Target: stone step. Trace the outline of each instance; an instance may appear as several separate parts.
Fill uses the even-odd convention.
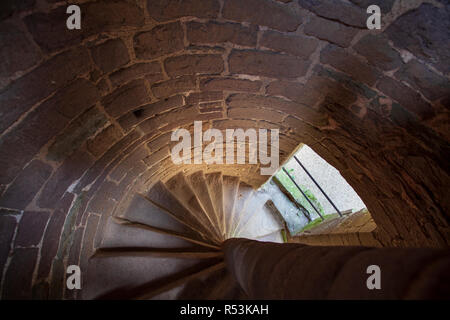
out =
[[[224,206],[225,228],[225,234],[227,234],[231,228],[231,217],[233,216],[235,208],[235,204],[237,197],[238,190],[240,181],[238,177],[230,176],[223,176],[223,200]]]
[[[201,206],[209,221],[213,227],[220,240],[223,241],[224,239],[221,232],[219,222],[215,210],[209,188],[207,184],[205,176],[203,171],[198,171],[191,174],[186,178],[192,190],[196,196]]]
[[[247,200],[243,209],[240,213],[238,218],[239,218],[236,225],[233,233],[232,234],[233,237],[235,237],[243,231],[252,217],[258,214],[260,209],[258,205],[260,200],[259,197],[257,197],[256,193],[252,193],[252,194]]]
[[[144,256],[114,255],[89,260],[87,274],[81,294],[83,299],[134,299],[150,292],[159,290],[168,283],[171,283],[185,277],[199,272],[222,261],[222,259],[213,258],[205,259],[200,259],[196,258],[188,259],[177,257],[165,257],[148,255]]]
[[[186,209],[183,205],[167,188],[162,182],[157,182],[151,189],[147,194],[146,198],[166,211],[171,213],[178,221],[183,223],[188,226],[192,229],[206,242],[213,244],[218,242],[212,240],[209,236],[209,230],[204,227],[189,210]]]
[[[262,237],[270,234],[280,232],[283,228],[283,226],[279,224],[279,222],[273,218],[272,220],[268,220],[272,217],[266,217],[264,218],[259,215],[255,215],[250,219],[245,227],[241,231],[237,233],[235,237],[240,238],[245,238],[258,240]]]
[[[165,184],[167,188],[172,194],[195,218],[203,227],[206,231],[209,238],[217,243],[221,243],[220,238],[215,230],[214,226],[209,220],[207,215],[204,211],[196,195],[190,186],[184,174],[183,173],[179,173],[173,177],[169,180]]]
[[[129,257],[152,257],[171,258],[194,259],[202,259],[219,258],[223,258],[223,253],[219,251],[205,251],[207,252],[192,251],[192,249],[180,248],[166,248],[162,249],[160,248],[146,247],[107,247],[103,248],[98,248],[94,253],[90,259],[95,259],[119,256],[122,257],[128,256]]]
[[[177,299],[184,300],[203,300],[208,299],[208,297],[214,289],[218,282],[219,284],[223,278],[228,272],[226,269],[219,269],[218,271],[212,272],[201,277],[198,277],[192,280],[185,284],[183,289],[178,295]]]
[[[233,237],[242,215],[245,209],[247,204],[253,195],[254,191],[251,186],[244,182],[240,182],[238,191],[236,199],[235,206],[233,214],[230,218],[231,222],[230,223],[230,228],[228,232],[228,237]]]
[[[225,219],[224,210],[223,177],[221,172],[217,172],[213,173],[205,174],[206,181],[210,194],[211,199],[213,204],[221,234],[222,238],[225,239]]]
[[[179,300],[179,297],[183,291],[187,283],[183,283],[178,286],[156,294],[151,297],[151,300]]]
[[[202,238],[197,231],[192,229],[185,221],[179,219],[175,216],[161,208],[144,195],[138,193],[132,200],[129,206],[120,217],[137,223],[141,223],[150,226],[161,229],[173,231],[179,234],[182,234],[190,238],[195,239],[202,240]]]
[[[171,248],[194,248],[198,251],[212,250],[220,250],[220,247],[211,244],[185,234],[170,230],[163,229],[121,218],[114,217],[111,221],[108,221],[106,233],[101,247],[133,246],[138,247]]]

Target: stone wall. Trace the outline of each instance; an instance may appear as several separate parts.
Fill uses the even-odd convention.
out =
[[[450,243],[449,224],[448,130],[449,84],[449,7],[447,0],[435,1],[245,0],[130,0],[70,1],[81,5],[82,30],[66,30],[66,2],[56,0],[2,1],[0,13],[0,208],[0,271],[2,298],[61,297],[65,266],[72,264],[84,265],[93,248],[99,245],[106,218],[126,205],[127,195],[144,190],[160,179],[167,179],[179,171],[203,169],[241,176],[242,180],[257,187],[269,177],[260,175],[258,165],[175,166],[169,156],[170,131],[179,127],[191,128],[194,119],[205,121],[204,127],[227,128],[279,128],[281,160],[286,160],[299,143],[306,143],[342,173],[368,207],[378,227],[377,240],[385,246],[446,246]],[[381,32],[365,29],[366,5],[380,3],[386,18]],[[67,291],[65,298],[74,298]]]

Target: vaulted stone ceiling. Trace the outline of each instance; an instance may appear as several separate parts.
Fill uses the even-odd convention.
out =
[[[81,5],[82,30],[67,30],[65,1],[5,1],[1,16],[0,119],[0,200],[7,239],[12,239],[21,210],[26,210],[19,228],[34,230],[22,247],[40,244],[23,255],[23,259],[37,262],[37,279],[47,279],[54,256],[61,251],[75,261],[85,258],[99,241],[106,218],[126,205],[127,195],[148,189],[155,181],[167,179],[181,170],[221,171],[237,176],[257,187],[269,177],[260,175],[258,165],[175,166],[168,155],[171,130],[181,127],[191,129],[195,120],[204,121],[204,128],[280,128],[281,163],[302,143],[306,143],[331,164],[335,166],[363,199],[379,228],[379,240],[387,246],[447,246],[449,242],[448,162],[449,152],[448,110],[450,103],[450,30],[450,6],[447,1],[311,0],[148,0],[70,1]],[[380,4],[383,14],[383,28],[379,31],[366,29],[366,9],[369,4]],[[73,241],[67,248],[54,243],[67,229]],[[38,216],[26,219],[28,212],[40,212]],[[7,260],[2,252],[0,267]]]

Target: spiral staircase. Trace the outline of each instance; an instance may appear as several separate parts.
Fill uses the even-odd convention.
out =
[[[205,174],[202,170],[188,175],[180,173],[165,182],[157,182],[147,194],[137,194],[124,214],[110,218],[101,245],[95,252],[89,262],[86,285],[83,289],[83,299],[247,299],[245,293],[226,269],[221,245],[226,239],[239,237],[263,241],[280,242],[280,224],[275,220],[267,222],[271,215],[264,205],[270,196],[255,190],[237,177],[223,175],[219,172]]]

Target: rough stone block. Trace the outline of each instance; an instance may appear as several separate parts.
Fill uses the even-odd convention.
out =
[[[129,171],[140,161],[145,158],[148,154],[148,150],[143,146],[141,146],[136,149],[128,154],[120,163],[110,174],[109,177],[116,181],[120,181],[126,174]]]
[[[89,190],[94,190],[96,186],[94,182],[96,179],[101,180],[101,175],[106,176],[109,172],[110,168],[114,163],[114,159],[126,149],[130,145],[134,143],[141,136],[137,131],[132,131],[113,145],[109,150],[105,152],[101,158],[97,160],[93,166],[84,174],[80,181],[75,188],[74,191],[78,193],[89,184],[94,183]]]
[[[169,145],[171,141],[171,136],[172,132],[167,132],[169,133],[162,134],[150,140],[147,145],[151,152],[154,152],[161,149],[164,145]]]
[[[303,59],[307,60],[316,49],[319,42],[315,39],[307,37],[294,35],[287,35],[279,32],[273,31],[266,31],[263,35],[260,44],[261,46],[272,49],[276,51],[283,52],[296,56],[300,57]]]
[[[0,176],[0,183],[9,183],[20,171],[26,163],[30,161],[41,148],[54,136],[65,127],[69,120],[57,111],[60,106],[56,104],[59,99],[50,99],[41,105],[24,118],[22,122],[17,125],[13,130],[4,135],[0,141],[0,149],[3,156],[0,159],[0,171],[3,173]],[[44,122],[47,125],[43,126]]]
[[[203,92],[198,92],[190,93],[186,98],[186,105],[205,103],[210,102],[214,102],[223,101],[224,97],[223,98],[223,93],[220,91],[201,91]]]
[[[47,13],[40,12],[27,16],[24,20],[31,34],[44,51],[49,52],[53,51],[79,43],[84,39],[90,36],[103,32],[114,31],[129,27],[138,27],[144,25],[144,14],[141,8],[129,1],[115,0],[102,0],[104,1],[89,2],[80,5],[82,16],[82,28],[79,30],[69,30],[66,25],[66,20],[68,16],[66,13],[67,6],[60,6]]]
[[[222,12],[224,18],[231,20],[242,22],[248,22],[259,25],[265,26],[282,31],[295,31],[302,21],[300,16],[297,15],[282,4],[278,4],[269,0],[248,0],[244,1],[238,0],[225,0],[224,6]]]
[[[358,58],[348,53],[343,49],[340,48],[333,45],[329,45],[322,50],[320,57],[321,62],[332,66],[341,71],[350,75],[355,79],[363,82],[371,86],[374,84],[380,75],[380,74],[377,70],[358,60]]]
[[[273,81],[267,86],[266,91],[268,95],[275,96],[282,96],[289,99],[293,101],[302,103],[306,105],[313,105],[316,101],[317,95],[312,92],[309,93],[309,95],[315,95],[311,98],[308,98],[308,91],[305,87],[305,85],[301,83],[285,81]]]
[[[41,59],[41,55],[35,45],[26,37],[25,33],[12,23],[8,22],[0,23],[0,46],[2,50],[0,53],[0,59],[2,63],[0,67],[0,77],[8,77],[16,72],[25,70],[35,65]]]
[[[143,160],[149,167],[151,167],[163,160],[170,157],[170,150],[168,146],[164,146],[164,147],[157,151],[151,154]]]
[[[88,138],[92,136],[108,122],[107,116],[96,107],[87,111],[72,122],[70,124],[60,135],[58,135],[52,145],[48,149],[47,159],[55,161],[60,161],[69,156],[79,148]]]
[[[356,94],[351,91],[344,88],[341,84],[336,81],[331,80],[320,76],[312,76],[308,81],[306,85],[307,89],[315,89],[316,93],[320,93],[322,97],[325,97],[325,99],[332,102],[337,103],[341,106],[348,106],[356,101]]]
[[[91,139],[87,140],[87,148],[89,152],[97,158],[102,155],[115,143],[123,136],[122,132],[117,128],[113,125],[110,125],[99,133],[98,135]]]
[[[236,107],[228,109],[228,117],[234,119],[249,119],[249,118],[257,120],[264,120],[269,121],[273,123],[277,123],[281,122],[286,115],[282,113],[268,109],[258,108],[259,109],[253,108]]]
[[[170,80],[158,83],[152,85],[151,89],[154,95],[158,98],[168,97],[177,94],[188,92],[196,89],[196,77],[192,76],[182,76]]]
[[[72,243],[72,245],[69,252],[68,265],[79,265],[79,260],[82,241],[83,233],[84,233],[84,229],[85,228],[81,227],[75,230],[74,235],[74,239]]]
[[[105,181],[100,187],[95,195],[92,199],[89,204],[88,211],[93,212],[100,214],[111,215],[115,205],[116,204],[112,196],[116,193],[117,188],[117,184],[109,181]]]
[[[416,60],[411,60],[398,71],[394,74],[398,79],[406,82],[419,91],[427,98],[433,101],[443,97],[450,97],[450,81],[446,78],[434,72],[429,68]]]
[[[191,125],[195,121],[206,121],[213,118],[221,118],[223,114],[219,113],[200,114],[198,108],[195,106],[186,106],[186,107],[175,109],[160,115],[160,116],[149,119],[140,124],[139,128],[146,133],[151,133],[156,134],[159,128],[162,132],[170,130],[187,125]]]
[[[37,248],[21,248],[19,249],[15,249],[11,262],[5,276],[5,282],[3,286],[3,299],[10,300],[31,299],[31,289],[33,273],[35,267],[39,249]]]
[[[57,112],[58,112],[69,119],[73,119],[95,104],[99,100],[100,96],[99,91],[93,83],[85,79],[78,79],[56,92],[56,93],[51,99],[54,104],[58,106]]]
[[[430,3],[424,3],[417,9],[408,11],[387,27],[386,33],[390,40],[392,40],[395,46],[409,51],[419,58],[424,60],[434,65],[438,69],[447,74],[450,70],[450,40],[450,11],[448,1],[441,1],[447,6],[437,7]]]
[[[324,115],[311,108],[306,107],[300,104],[287,101],[280,98],[272,97],[267,97],[255,95],[236,94],[230,96],[227,100],[227,106],[233,107],[262,108],[270,109],[284,113],[294,115],[306,121],[318,126],[327,124],[327,117]]]
[[[30,109],[33,105],[46,97],[56,90],[68,84],[79,75],[86,73],[91,69],[91,64],[88,51],[84,48],[79,48],[73,50],[64,52],[53,57],[23,77],[15,81],[4,89],[0,91],[0,132],[4,131],[25,112]]]
[[[69,207],[73,199],[73,195],[67,193],[54,207],[58,207],[51,216],[46,229],[42,244],[41,251],[41,255],[38,268],[37,279],[41,279],[45,278],[49,275],[51,267],[53,260],[56,256],[59,245],[60,239]]]
[[[118,120],[123,129],[126,131],[130,130],[132,127],[145,120],[156,115],[156,114],[165,112],[172,109],[180,107],[184,105],[184,101],[182,95],[177,95],[159,101],[155,103],[143,106],[139,109],[125,115]]]
[[[13,215],[5,215],[9,211],[4,210],[0,210],[0,273],[3,274],[3,268],[7,260],[9,253],[11,249],[11,244],[16,229],[17,223],[17,218]]]
[[[89,214],[86,223],[85,232],[84,232],[82,248],[80,258],[80,267],[83,269],[87,269],[87,265],[88,259],[93,254],[94,248],[93,243],[94,245],[94,239],[99,221],[99,216],[94,214]]]
[[[12,15],[17,12],[22,12],[20,11],[32,9],[35,4],[36,4],[36,0],[24,0],[22,1],[4,1],[2,4],[2,9],[0,13],[0,20],[2,20]]]
[[[221,102],[212,102],[210,103],[203,103],[199,105],[199,109],[200,113],[219,112],[223,111],[223,103]]]
[[[341,22],[344,24],[360,28],[366,28],[366,23],[367,17],[366,10],[367,8],[364,9],[348,3],[341,0],[298,0],[299,4],[306,9],[312,11],[317,15],[328,19]]]
[[[270,84],[267,89],[267,93],[270,95],[279,96],[278,95],[286,97],[291,100],[311,107],[315,106],[326,98],[333,100],[342,104],[343,105],[349,105],[356,100],[356,96],[351,92],[343,87],[338,83],[326,78],[313,75],[305,85],[298,83],[283,81],[275,81]]]
[[[390,12],[392,8],[395,1],[396,0],[350,0],[351,2],[365,10],[371,5],[377,5],[381,8],[381,12],[385,14]]]
[[[423,100],[419,94],[405,85],[399,82],[387,77],[383,77],[377,84],[377,88],[381,90],[384,93],[398,102],[406,109],[413,113],[422,119],[428,119],[434,115],[433,107]]]
[[[54,208],[56,204],[71,184],[81,177],[84,172],[94,163],[93,158],[81,149],[66,159],[63,163],[56,171],[48,181],[42,191],[37,204],[42,208]]]
[[[262,81],[254,81],[242,79],[228,77],[226,78],[209,78],[201,79],[200,84],[200,89],[210,91],[239,91],[254,92],[258,92],[262,85]]]
[[[379,94],[375,91],[367,85],[355,79],[362,76],[355,76],[353,77],[336,70],[332,70],[331,68],[320,66],[319,65],[314,68],[316,75],[325,78],[327,78],[333,81],[337,82],[344,87],[351,91],[355,94],[360,95],[364,97],[369,100],[373,99]],[[378,70],[373,68],[373,69],[377,76],[381,75]],[[366,67],[371,67],[366,64]]]

